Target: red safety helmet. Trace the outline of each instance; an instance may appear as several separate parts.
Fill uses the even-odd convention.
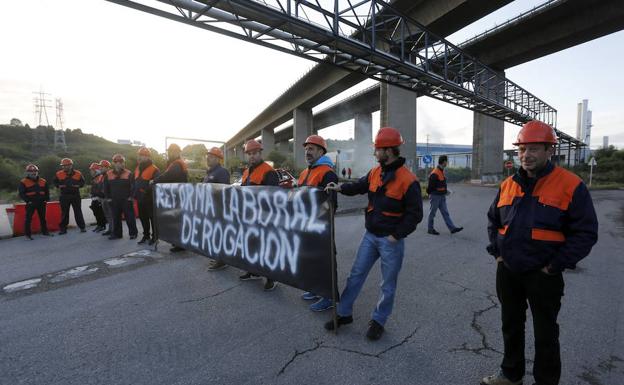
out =
[[[261,150],[263,149],[262,144],[255,140],[250,140],[245,144],[244,151],[246,153],[248,153],[257,150]]]
[[[380,148],[397,147],[404,143],[402,137],[400,133],[397,129],[390,127],[382,127],[378,132],[375,138],[374,144],[375,148]]]
[[[36,165],[32,164],[28,164],[25,169],[26,172],[39,172],[39,168]]]
[[[61,166],[73,166],[73,163],[72,159],[68,158],[63,158],[60,163]]]
[[[140,147],[142,148],[139,148],[137,153],[139,156],[143,156],[150,157],[151,155],[151,153],[149,149],[145,147]]]
[[[557,144],[558,142],[556,134],[553,128],[549,125],[543,122],[536,120],[525,123],[519,132],[516,141],[513,145],[527,144],[532,143],[540,143]]]
[[[324,153],[327,153],[327,144],[325,140],[325,139],[318,135],[310,135],[306,140],[303,145],[304,146],[308,144],[312,144],[316,145],[320,147],[324,150]]]
[[[100,166],[105,168],[109,168],[111,167],[111,163],[107,160],[101,160],[100,162]]]
[[[215,156],[221,159],[225,158],[224,157],[222,150],[217,147],[212,147],[207,153]]]
[[[112,156],[113,163],[118,162],[125,162],[125,157],[121,154],[116,154]]]
[[[101,169],[102,166],[99,164],[94,162],[90,164],[89,169],[90,170],[95,170],[93,171]]]

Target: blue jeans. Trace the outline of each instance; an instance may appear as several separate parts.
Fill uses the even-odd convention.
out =
[[[456,227],[452,221],[449,214],[446,203],[446,196],[442,195],[430,194],[430,211],[428,219],[428,230],[434,230],[434,218],[438,209],[439,209],[446,224],[449,230],[454,230]]]
[[[384,237],[379,237],[367,231],[362,240],[340,301],[337,308],[338,316],[348,316],[352,315],[354,303],[372,267],[379,257],[381,260],[381,271],[382,275],[381,294],[371,318],[383,326],[392,311],[399,272],[401,268],[404,254],[404,239],[393,242]]]

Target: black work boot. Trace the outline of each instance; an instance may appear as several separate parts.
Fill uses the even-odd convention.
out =
[[[384,331],[384,327],[376,321],[372,319],[369,323],[369,327],[366,335],[368,339],[376,341],[377,340],[379,340],[382,335]]]
[[[349,324],[353,322],[353,317],[351,316],[337,316],[337,326],[339,329],[342,325],[346,325]],[[324,324],[325,329],[328,330],[334,330],[334,323],[333,319]]]

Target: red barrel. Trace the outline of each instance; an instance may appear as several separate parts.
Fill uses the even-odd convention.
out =
[[[19,236],[24,235],[25,220],[26,212],[26,203],[16,203],[13,208],[6,208],[8,214],[13,213],[13,236]],[[58,231],[61,219],[61,214],[60,203],[56,200],[51,202],[47,202],[46,211],[46,218],[48,231]],[[41,232],[39,218],[37,213],[35,210],[31,224],[31,230],[32,234]]]

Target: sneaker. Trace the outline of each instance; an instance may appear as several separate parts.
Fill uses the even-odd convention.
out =
[[[320,312],[333,308],[334,306],[331,299],[323,298],[320,299],[320,300],[309,306],[310,310],[317,312]]]
[[[369,327],[366,335],[368,339],[373,340],[379,340],[382,335],[384,331],[384,327],[376,321],[372,319],[369,323]]]
[[[463,230],[463,227],[457,227],[455,228],[449,232],[451,232],[451,234],[454,234]]]
[[[273,280],[267,278],[264,287],[264,291],[271,291],[275,289],[278,283]]]
[[[85,228],[81,228],[80,231],[81,233],[85,233],[87,230]]]
[[[440,233],[434,229],[430,229],[432,230],[428,230],[428,234],[435,235],[439,235]]]
[[[308,301],[315,300],[315,301],[321,298],[321,297],[314,294],[315,293],[308,292],[306,292],[300,297],[304,300]]]
[[[239,275],[239,280],[243,281],[252,280],[257,280],[262,278],[257,275],[248,272],[244,274],[240,276]]]
[[[228,266],[224,263],[220,261],[215,260],[211,260],[208,266],[208,270],[210,271],[214,271],[223,269],[227,267]]]
[[[143,244],[146,243],[149,239],[149,237],[143,236],[140,241],[136,242],[139,244]]]
[[[185,249],[181,247],[177,246],[172,246],[174,247],[171,247],[169,251],[173,253],[184,251],[185,251]]]
[[[351,316],[337,316],[337,325],[339,329],[342,325],[346,325],[349,324],[353,322],[353,317]],[[324,328],[327,330],[334,330],[334,322],[335,321],[331,320],[324,324]]]
[[[483,378],[480,383],[482,385],[522,385],[522,379],[515,381],[510,380],[504,375],[502,371],[497,372],[499,373]]]

